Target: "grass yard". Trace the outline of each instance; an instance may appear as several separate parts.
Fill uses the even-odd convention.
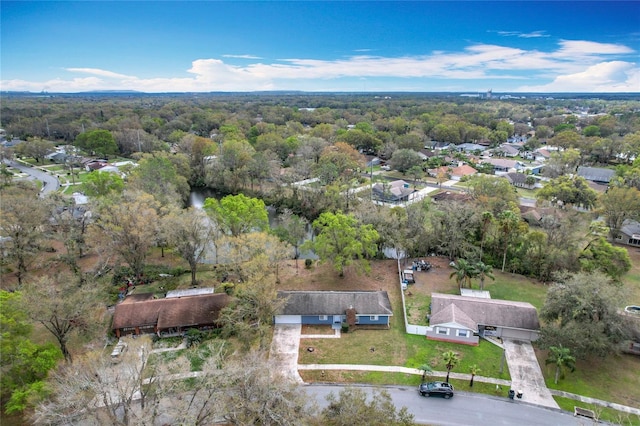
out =
[[[573,412],[575,406],[592,410],[597,416],[598,420],[620,425],[631,426],[640,426],[640,417],[615,410],[567,398],[561,397],[554,397],[555,401],[557,402],[561,409],[571,412]],[[585,418],[585,425],[587,421]]]

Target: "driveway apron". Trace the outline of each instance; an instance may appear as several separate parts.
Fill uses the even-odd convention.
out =
[[[298,359],[301,330],[301,324],[275,324],[274,331],[270,352],[270,358],[276,365],[279,371],[286,377],[298,383],[304,383],[298,372]]]
[[[559,408],[545,384],[544,378],[531,343],[515,340],[503,339],[503,345],[508,366],[512,382],[512,388],[515,392],[522,391],[522,401],[554,408]]]

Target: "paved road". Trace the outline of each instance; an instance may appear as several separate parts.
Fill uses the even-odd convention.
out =
[[[28,174],[33,179],[39,180],[43,182],[43,187],[41,191],[41,196],[43,197],[47,194],[58,190],[60,186],[60,182],[56,177],[35,168],[25,166],[18,163],[14,161],[8,160],[4,160],[5,164],[11,167],[19,170],[24,173]]]
[[[457,391],[453,399],[447,400],[440,398],[421,397],[415,388],[405,387],[384,387],[389,392],[394,403],[398,409],[404,406],[415,416],[415,421],[422,424],[455,426],[510,425],[545,426],[560,425],[564,426],[575,425],[587,425],[592,423],[589,419],[577,418],[566,412],[525,403],[521,401]],[[331,391],[337,395],[343,387],[326,385],[310,385],[303,387],[308,395],[314,397],[321,408],[327,406],[326,397]],[[375,388],[367,386],[358,386],[370,393]]]

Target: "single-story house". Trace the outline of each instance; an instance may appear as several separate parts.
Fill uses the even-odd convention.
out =
[[[390,318],[393,314],[390,300],[386,291],[278,291],[278,298],[286,299],[279,314],[274,317],[274,324],[292,324],[340,326],[344,321],[351,325],[382,326],[388,329],[390,322]]]
[[[534,160],[539,161],[545,161],[551,158],[551,154],[548,150],[543,148],[538,148],[534,153]]]
[[[497,155],[507,157],[515,157],[519,155],[520,151],[519,149],[509,144],[503,144],[496,148],[492,151]]]
[[[491,164],[494,168],[494,172],[497,174],[502,174],[512,172],[516,172],[524,166],[521,162],[515,160],[490,158],[488,159],[483,159],[481,162]]]
[[[486,147],[482,145],[473,143],[463,143],[455,146],[455,149],[460,152],[472,153],[475,152],[482,152],[486,150]]]
[[[161,337],[180,335],[190,328],[207,329],[215,328],[220,311],[230,303],[231,299],[226,293],[217,293],[183,297],[153,299],[153,294],[141,294],[129,296],[122,302],[115,307],[112,328],[118,338],[124,335],[133,334],[156,334]]]
[[[432,196],[432,200],[437,203],[438,202],[463,202],[470,201],[473,197],[469,194],[464,192],[450,191],[442,191]]]
[[[619,232],[615,242],[622,244],[633,246],[640,247],[640,222],[628,219],[624,221],[624,222]]]
[[[388,183],[377,183],[372,186],[373,198],[379,201],[393,203],[397,203],[409,201],[413,198],[413,195],[416,191],[410,187],[410,184],[402,180],[399,180]]]
[[[518,187],[532,189],[535,184],[531,185],[527,183],[528,174],[520,173],[508,173],[502,176],[507,179],[512,185]]]
[[[589,181],[605,185],[609,183],[611,179],[615,174],[615,170],[603,168],[595,167],[588,167],[580,166],[577,170],[577,175]]]
[[[494,299],[433,293],[431,303],[430,326],[427,331],[427,338],[431,340],[447,341],[473,345],[477,345],[481,336],[490,336],[531,341],[537,340],[540,327],[536,308],[529,303]]]

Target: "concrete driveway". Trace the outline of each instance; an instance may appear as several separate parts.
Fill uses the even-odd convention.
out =
[[[270,358],[275,364],[279,371],[286,377],[300,384],[304,383],[298,372],[298,359],[301,331],[301,324],[275,324],[274,331],[270,351]]]
[[[531,343],[515,340],[504,339],[503,342],[507,363],[511,377],[513,391],[523,391],[522,400],[529,403],[541,405],[553,408],[559,408],[545,384],[544,378]]]

